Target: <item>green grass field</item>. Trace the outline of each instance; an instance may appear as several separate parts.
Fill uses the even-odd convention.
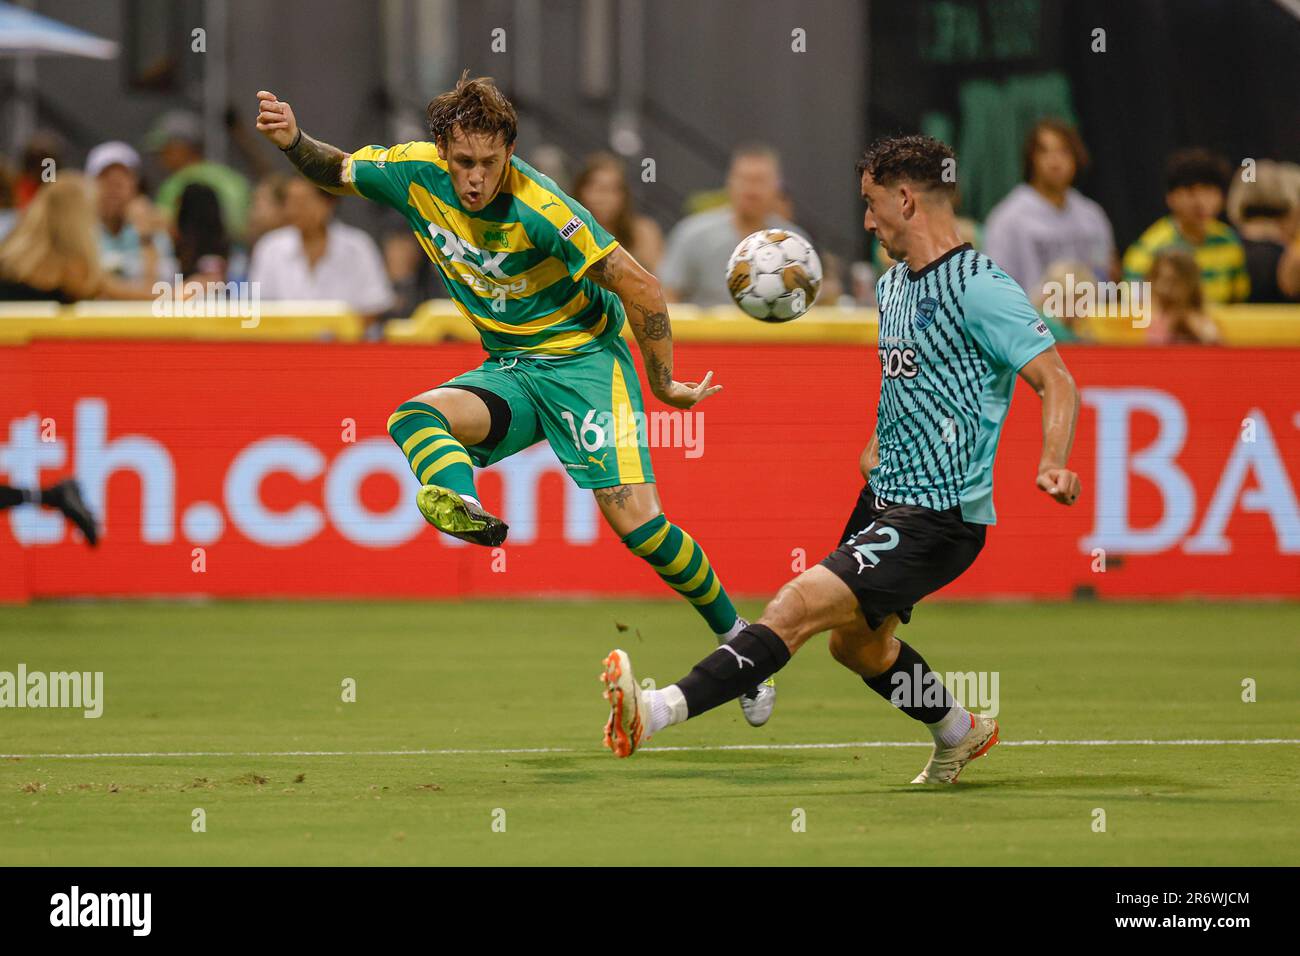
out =
[[[0,864],[613,864],[1297,864],[1299,745],[998,746],[947,789],[908,786],[928,755],[928,735],[833,662],[816,639],[778,676],[779,704],[772,722],[758,731],[745,725],[734,703],[660,735],[653,748],[618,762],[601,747],[600,661],[612,645],[629,649],[640,676],[666,683],[682,675],[712,644],[686,606],[665,602],[54,604],[0,610],[0,671],[103,670],[106,707],[98,720],[67,710],[0,710],[0,754],[119,754],[96,757],[11,756],[0,759]],[[1300,738],[1300,605],[969,605],[925,604],[904,634],[939,671],[998,671],[1003,741]],[[1243,678],[1257,681],[1258,702],[1241,701]],[[356,680],[356,702],[341,701],[343,679]],[[190,829],[195,807],[206,813],[206,833]],[[1092,831],[1095,808],[1106,811],[1106,833]],[[787,745],[854,743],[858,746],[793,749]],[[288,751],[334,751],[340,755],[271,755]],[[780,745],[772,749],[718,749],[730,745]],[[807,829],[793,831],[798,809]]]

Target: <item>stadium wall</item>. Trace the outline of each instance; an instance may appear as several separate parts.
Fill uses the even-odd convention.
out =
[[[84,595],[377,596],[424,598],[525,595],[665,595],[654,574],[631,558],[544,444],[480,474],[483,497],[512,527],[509,545],[499,552],[465,546],[428,530],[414,507],[415,483],[383,428],[397,403],[482,360],[480,349],[463,343],[428,346],[46,340],[0,349],[0,481],[30,486],[74,471],[105,522],[104,542],[94,551],[77,541],[57,514],[23,506],[0,516],[0,600]],[[1300,397],[1295,349],[1063,348],[1083,393],[1083,408],[1073,462],[1086,488],[1080,505],[1066,510],[1033,488],[1040,433],[1038,402],[1021,384],[1002,439],[995,481],[999,523],[975,568],[943,592],[952,597],[1296,596],[1300,589]],[[725,390],[691,414],[661,412],[650,424],[655,466],[668,514],[702,543],[733,593],[763,597],[832,548],[862,483],[856,464],[873,422],[880,367],[869,347],[846,345],[691,345],[681,349],[685,371],[715,370]]]

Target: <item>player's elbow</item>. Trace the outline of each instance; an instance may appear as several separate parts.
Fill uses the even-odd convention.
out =
[[[639,274],[634,277],[637,287],[634,294],[653,301],[664,301],[664,291],[657,277],[645,270],[639,270]]]

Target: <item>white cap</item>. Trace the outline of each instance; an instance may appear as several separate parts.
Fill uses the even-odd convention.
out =
[[[93,148],[88,155],[85,166],[85,174],[91,178],[96,178],[109,167],[115,165],[122,165],[137,173],[140,167],[140,155],[128,144],[121,141],[109,141],[100,144]]]

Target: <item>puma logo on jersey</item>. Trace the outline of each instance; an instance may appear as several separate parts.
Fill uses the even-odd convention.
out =
[[[880,354],[883,374],[889,378],[913,378],[917,375],[919,370],[916,361],[916,351],[911,348],[894,348],[880,349]]]
[[[606,472],[606,467],[605,460],[607,456],[607,452],[601,456],[599,460],[594,457],[589,455],[587,461],[596,465],[600,468],[602,472]]]

